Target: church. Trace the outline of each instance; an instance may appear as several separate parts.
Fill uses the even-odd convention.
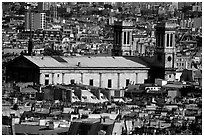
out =
[[[126,57],[127,56],[131,57],[131,59],[135,59],[132,57],[139,58],[148,64],[150,68],[149,72],[149,76],[148,79],[150,83],[154,83],[155,78],[159,78],[164,79],[168,81],[173,81],[175,80],[176,72],[176,62],[175,64],[176,58],[175,35],[177,24],[166,21],[163,21],[156,24],[155,28],[156,46],[155,50],[154,55],[150,57],[149,56],[141,55],[143,56],[138,56],[133,53],[135,53],[134,49],[138,49],[140,47],[135,47],[133,46],[138,46],[133,44],[133,40],[132,36],[134,27],[132,22],[130,21],[118,21],[120,22],[115,22],[114,27],[114,41],[112,53],[113,56],[122,56]]]
[[[142,84],[146,82],[150,83],[154,83],[155,79],[158,78],[164,79],[168,81],[174,81],[176,76],[176,66],[175,59],[176,61],[175,35],[176,25],[168,22],[162,22],[157,24],[155,28],[156,46],[155,52],[154,56],[150,57],[146,56],[135,56],[133,49],[132,38],[133,24],[130,22],[120,22],[115,24],[114,29],[114,43],[112,52],[112,56],[71,56],[67,57],[61,56],[24,56],[22,55],[16,58],[12,61],[7,64],[6,69],[6,82],[31,82],[42,85],[70,84],[75,83],[94,86],[103,88],[116,89],[122,89],[128,86],[128,84]]]
[[[132,60],[128,57],[102,56],[67,56],[69,57],[61,56],[27,56],[21,55],[13,60],[7,64],[6,69],[6,78],[7,82],[32,82],[36,84],[45,85],[70,84],[74,83],[79,84],[89,85],[103,88],[114,89],[121,89],[125,88],[129,84],[142,84],[148,79],[148,75],[149,67],[141,60]]]

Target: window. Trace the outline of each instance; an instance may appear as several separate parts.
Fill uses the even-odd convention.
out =
[[[83,99],[87,99],[87,96],[82,96]]]
[[[79,99],[75,96],[71,97],[74,99]]]
[[[130,81],[129,79],[126,79],[126,87],[129,85]]]
[[[71,84],[74,84],[75,82],[74,78],[73,80],[72,78],[70,81]]]
[[[108,88],[111,88],[112,86],[112,80],[110,79],[108,79]]]
[[[31,94],[31,98],[34,98],[35,96],[35,94]]]
[[[124,32],[124,44],[126,44],[126,32]]]
[[[106,99],[106,97],[105,96],[101,96],[102,99]]]
[[[130,34],[130,32],[127,32],[127,44],[129,44]]]
[[[91,96],[92,99],[98,99],[94,96]]]
[[[57,77],[59,77],[59,74],[57,74]]]
[[[167,47],[169,47],[169,34],[167,34]]]
[[[171,78],[171,75],[169,75],[169,78]]]
[[[89,81],[89,85],[93,86],[93,79],[90,79]]]
[[[173,34],[169,35],[171,36],[170,39],[170,45],[172,48],[173,42]]]
[[[49,85],[49,79],[45,79],[45,85]]]
[[[45,77],[49,77],[49,74],[46,74]]]

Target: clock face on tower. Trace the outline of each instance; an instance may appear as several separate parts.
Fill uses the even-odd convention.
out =
[[[172,60],[171,57],[172,56],[168,56],[167,60],[170,62]]]
[[[173,54],[165,54],[165,68],[173,68],[174,67],[173,62],[174,64],[173,58]]]

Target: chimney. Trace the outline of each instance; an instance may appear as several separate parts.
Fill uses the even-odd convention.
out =
[[[77,65],[79,68],[81,64],[80,63],[79,61]]]
[[[33,43],[31,37],[28,42],[28,55],[31,56],[33,47]]]
[[[39,93],[42,93],[42,87],[40,85]]]
[[[100,116],[100,123],[102,123],[102,116]]]

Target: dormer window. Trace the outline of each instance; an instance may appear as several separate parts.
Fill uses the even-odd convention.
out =
[[[105,96],[101,96],[102,99],[105,99]]]
[[[87,99],[87,96],[82,96],[83,99]]]
[[[187,41],[190,41],[190,37],[187,37]]]
[[[95,96],[91,96],[92,99],[96,99],[96,97]]]
[[[79,99],[75,96],[71,97],[74,99]]]

